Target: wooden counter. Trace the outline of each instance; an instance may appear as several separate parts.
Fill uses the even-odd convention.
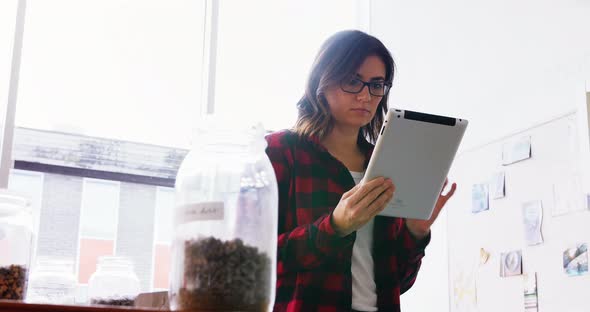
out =
[[[0,300],[0,312],[72,312],[135,312],[158,311],[162,311],[164,310],[148,309],[142,309],[130,307],[86,306],[62,305],[30,304],[16,301],[6,300]]]

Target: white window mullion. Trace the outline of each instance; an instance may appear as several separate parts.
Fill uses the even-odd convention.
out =
[[[5,113],[3,117],[2,134],[0,144],[2,152],[0,163],[0,188],[7,188],[10,171],[13,167],[12,153],[14,132],[14,128],[18,87],[20,68],[25,16],[26,6],[26,0],[19,0],[17,8],[17,12],[15,32],[13,45],[12,60],[7,103]]]
[[[215,89],[216,67],[217,44],[219,7],[219,0],[208,0],[204,2],[206,6],[205,11],[205,21],[203,46],[202,85],[202,92],[201,115],[213,114],[215,109]]]

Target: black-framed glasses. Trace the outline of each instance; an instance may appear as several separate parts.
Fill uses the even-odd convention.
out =
[[[350,79],[346,79],[341,82],[341,89],[346,92],[355,94],[359,93],[363,90],[365,86],[367,86],[371,95],[381,97],[385,96],[388,92],[392,84],[385,81],[372,81],[366,82],[361,80],[357,78],[352,78]]]

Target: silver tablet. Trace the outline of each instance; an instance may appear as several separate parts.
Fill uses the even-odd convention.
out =
[[[468,123],[467,120],[398,109],[390,109],[387,114],[363,180],[368,181],[381,176],[391,178],[396,187],[394,196],[387,207],[378,215],[427,220],[431,217],[435,204],[451,166]]]

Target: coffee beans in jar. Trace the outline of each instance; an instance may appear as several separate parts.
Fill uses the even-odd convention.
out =
[[[19,300],[23,300],[25,295],[27,276],[27,271],[24,266],[16,265],[12,265],[8,266],[0,267],[0,299]]]
[[[24,300],[28,278],[30,263],[31,253],[33,246],[33,219],[30,205],[30,201],[5,189],[0,189],[0,299],[11,300]]]
[[[271,260],[265,253],[260,253],[256,247],[245,245],[242,240],[236,239],[229,241],[222,241],[216,238],[210,237],[185,242],[185,286],[180,288],[178,294],[178,300],[181,310],[234,311],[267,311],[270,298]]]
[[[218,116],[208,116],[197,121],[193,147],[184,158],[175,178],[175,199],[171,246],[169,296],[170,310],[175,311],[270,311],[274,306],[274,290],[276,278],[278,211],[278,187],[273,166],[266,152],[265,131],[261,124],[244,123],[237,119],[225,119]]]
[[[114,297],[112,298],[96,299],[91,299],[91,304],[101,305],[120,306],[133,306],[134,304],[134,298],[128,298],[123,297],[117,298],[118,297]]]
[[[130,258],[121,256],[103,256],[98,258],[97,270],[91,275],[88,285],[88,296],[90,304],[97,304],[119,306],[129,306],[133,305],[135,299],[140,292],[140,281],[134,270],[134,263]]]

